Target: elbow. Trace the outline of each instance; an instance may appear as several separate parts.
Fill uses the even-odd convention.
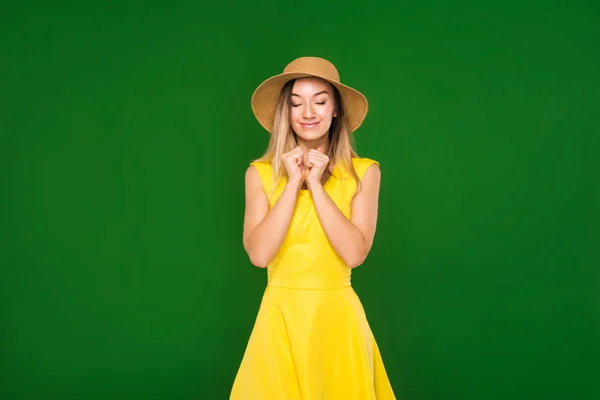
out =
[[[345,260],[344,260],[346,264],[349,268],[353,269],[363,264],[367,257],[370,251],[370,246],[368,243],[364,243],[355,247],[353,251],[349,252]]]
[[[367,254],[367,252],[357,252],[350,257],[348,257],[345,261],[346,265],[350,268],[353,269],[363,264],[366,258]]]
[[[244,249],[246,252],[252,265],[259,268],[265,268],[269,265],[270,260],[253,249],[248,242],[249,241],[244,240]]]
[[[357,259],[350,260],[346,262],[346,264],[349,268],[353,269],[359,267],[364,261],[364,259],[357,258]]]
[[[268,263],[266,262],[261,261],[263,260],[259,260],[253,259],[251,258],[250,260],[252,264],[256,267],[261,268],[266,268],[268,265]]]
[[[261,268],[265,268],[269,265],[270,260],[263,256],[256,254],[253,252],[248,252],[249,259],[252,264],[256,267]]]

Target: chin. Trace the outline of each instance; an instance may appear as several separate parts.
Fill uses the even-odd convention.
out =
[[[313,134],[315,133],[309,134],[299,134],[298,137],[305,141],[313,141],[318,140],[325,136],[326,135],[326,131],[325,133],[319,134]]]
[[[295,130],[297,136],[303,140],[306,141],[312,141],[320,139],[329,133],[326,131],[323,132],[317,131],[298,129],[299,130]]]

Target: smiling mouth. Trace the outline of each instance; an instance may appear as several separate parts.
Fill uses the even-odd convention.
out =
[[[319,123],[320,122],[317,122],[313,123],[301,123],[301,126],[304,128],[308,129],[316,127]]]

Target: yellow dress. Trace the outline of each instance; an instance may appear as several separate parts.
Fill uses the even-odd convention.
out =
[[[395,399],[381,356],[361,303],[351,285],[351,270],[337,255],[329,243],[320,223],[309,191],[301,189],[287,236],[278,254],[267,268],[268,281],[250,338],[232,388],[230,399],[257,400],[261,399],[286,400],[346,400]],[[350,217],[352,197],[356,190],[356,184],[349,174],[336,168],[323,187],[345,216]],[[272,170],[269,162],[254,162],[272,208],[285,186],[285,179],[273,188]],[[353,163],[360,180],[375,161],[367,158],[354,158]]]

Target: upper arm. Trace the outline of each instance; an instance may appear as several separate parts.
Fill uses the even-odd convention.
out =
[[[362,189],[354,198],[352,202],[351,222],[362,232],[365,238],[367,252],[371,249],[375,235],[378,213],[378,203],[380,187],[381,173],[379,166],[376,164],[371,164],[368,168],[362,179]]]
[[[254,228],[265,218],[269,211],[269,203],[258,172],[254,166],[250,165],[246,171],[245,178],[245,208],[243,234],[243,240],[244,248],[247,249],[247,242],[250,235]]]

